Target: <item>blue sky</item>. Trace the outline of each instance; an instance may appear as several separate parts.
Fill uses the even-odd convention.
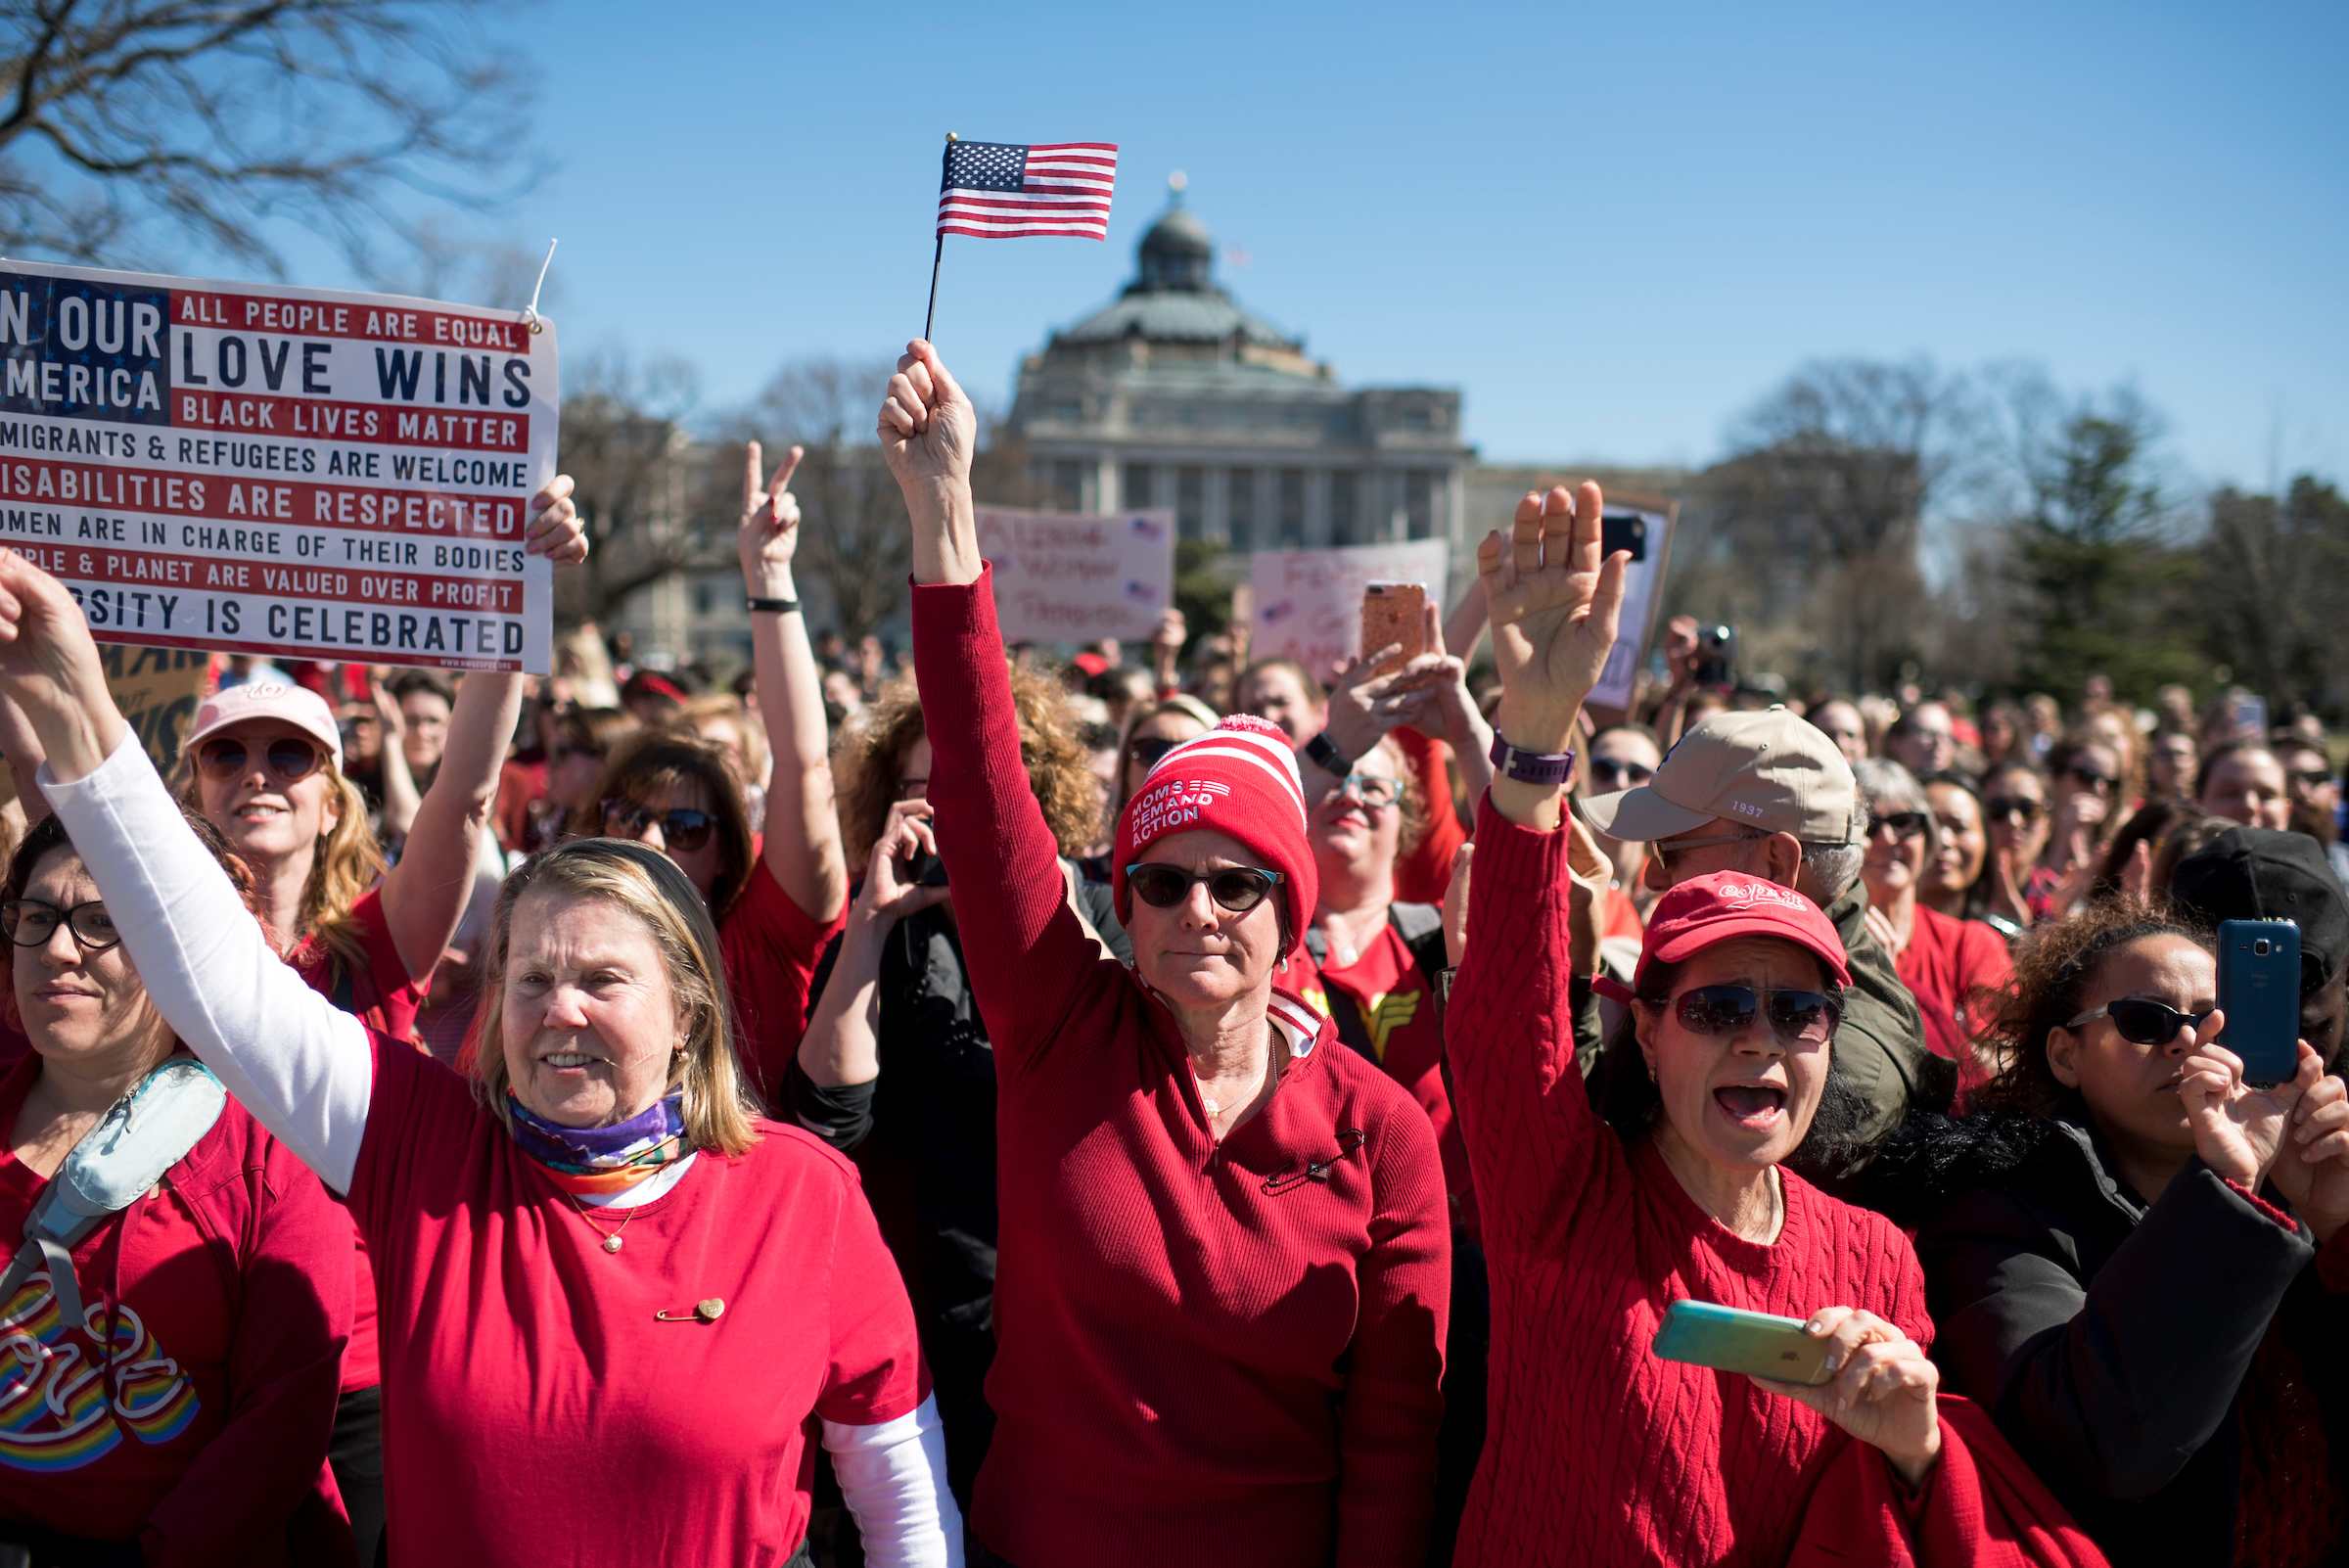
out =
[[[540,76],[538,142],[558,165],[530,197],[475,224],[484,236],[534,246],[556,234],[566,357],[612,346],[694,362],[712,412],[748,397],[787,358],[890,352],[920,328],[942,135],[1006,140],[1112,139],[1124,147],[1110,242],[948,240],[937,338],[976,392],[1006,405],[1020,355],[1116,294],[1174,167],[1188,171],[1191,207],[1249,266],[1219,265],[1225,286],[1359,384],[1442,383],[1464,391],[1469,437],[1493,459],[1706,461],[1738,412],[1807,356],[1929,354],[1947,365],[2030,356],[2078,390],[2130,381],[2170,418],[2174,454],[2196,481],[2262,484],[2280,470],[2349,475],[2349,10],[2335,5],[1602,6],[787,6],[564,1],[524,10],[511,25]]]

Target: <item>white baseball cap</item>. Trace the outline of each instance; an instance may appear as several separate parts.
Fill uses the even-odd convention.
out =
[[[200,709],[183,748],[192,754],[200,743],[213,733],[236,724],[258,719],[276,720],[292,725],[317,740],[329,753],[339,773],[344,761],[339,723],[325,700],[309,689],[270,679],[233,686],[207,699]]]

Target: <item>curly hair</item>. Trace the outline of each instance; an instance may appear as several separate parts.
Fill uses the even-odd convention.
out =
[[[2115,899],[2092,904],[2074,916],[2036,929],[2015,952],[2012,977],[1981,1040],[1999,1065],[1993,1079],[1968,1096],[1969,1108],[2044,1117],[2082,1108],[2079,1091],[2061,1084],[2047,1061],[2048,1036],[2083,1011],[2108,957],[2135,943],[2171,936],[2212,951],[2212,939],[2208,931],[2144,902]]]
[[[1022,759],[1047,825],[1065,855],[1080,854],[1098,839],[1102,814],[1100,789],[1059,683],[1047,673],[1011,668],[1010,680],[1020,733]],[[886,828],[905,755],[926,732],[918,692],[911,677],[893,682],[842,735],[835,748],[834,768],[844,844],[850,865],[861,868]]]

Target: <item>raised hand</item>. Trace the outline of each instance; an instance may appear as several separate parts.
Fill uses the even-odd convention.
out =
[[[50,771],[61,782],[73,782],[95,770],[118,745],[127,728],[108,693],[97,650],[80,607],[60,581],[12,550],[0,549],[0,692],[17,704],[39,737]]]
[[[1938,1371],[1924,1352],[1898,1327],[1866,1312],[1836,1306],[1815,1312],[1806,1325],[1811,1333],[1831,1340],[1824,1364],[1835,1374],[1827,1382],[1814,1387],[1756,1377],[1756,1385],[1813,1407],[1855,1438],[1878,1448],[1909,1487],[1919,1485],[1938,1458],[1941,1447],[1937,1405]]]
[[[2321,1247],[2349,1220],[2349,1087],[2339,1076],[2324,1076],[2301,1096],[2290,1117],[2288,1141],[2270,1170],[2270,1181],[2311,1230]]]
[[[577,565],[587,557],[589,545],[576,505],[572,499],[576,484],[570,475],[558,475],[532,498],[532,506],[537,509],[526,532],[526,553],[545,555],[557,569]]]
[[[757,440],[747,443],[743,513],[738,528],[738,554],[747,591],[754,597],[795,597],[791,568],[798,540],[801,516],[798,503],[786,486],[803,456],[803,448],[794,444],[769,484],[762,482],[762,449]]]
[[[1529,493],[1519,504],[1507,538],[1496,530],[1479,546],[1478,569],[1493,628],[1496,662],[1504,687],[1497,724],[1502,738],[1521,750],[1553,754],[1570,749],[1581,705],[1600,675],[1616,639],[1628,554],[1600,560],[1602,495],[1598,484],[1586,482],[1572,497],[1559,485],[1544,496]]]
[[[894,804],[886,830],[875,844],[868,859],[867,876],[855,901],[854,914],[886,930],[909,915],[941,903],[950,896],[948,888],[905,881],[903,874],[917,856],[938,852],[930,819],[932,811],[926,800]]]
[[[2255,1190],[2282,1147],[2288,1115],[2323,1077],[2322,1060],[2304,1040],[2299,1043],[2298,1069],[2293,1079],[2261,1090],[2243,1081],[2241,1059],[2212,1040],[2224,1026],[2225,1013],[2214,1011],[2197,1032],[2198,1042],[2185,1062],[2179,1091],[2200,1158],[2215,1174]]]
[[[968,483],[977,438],[976,409],[927,341],[915,340],[898,361],[880,413],[878,430],[885,458],[901,487]]]

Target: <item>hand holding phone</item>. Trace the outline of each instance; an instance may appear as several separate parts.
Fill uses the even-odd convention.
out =
[[[1832,1374],[1823,1365],[1830,1341],[1808,1333],[1805,1320],[1682,1299],[1670,1305],[1650,1348],[1660,1358],[1791,1383],[1816,1386]]]

